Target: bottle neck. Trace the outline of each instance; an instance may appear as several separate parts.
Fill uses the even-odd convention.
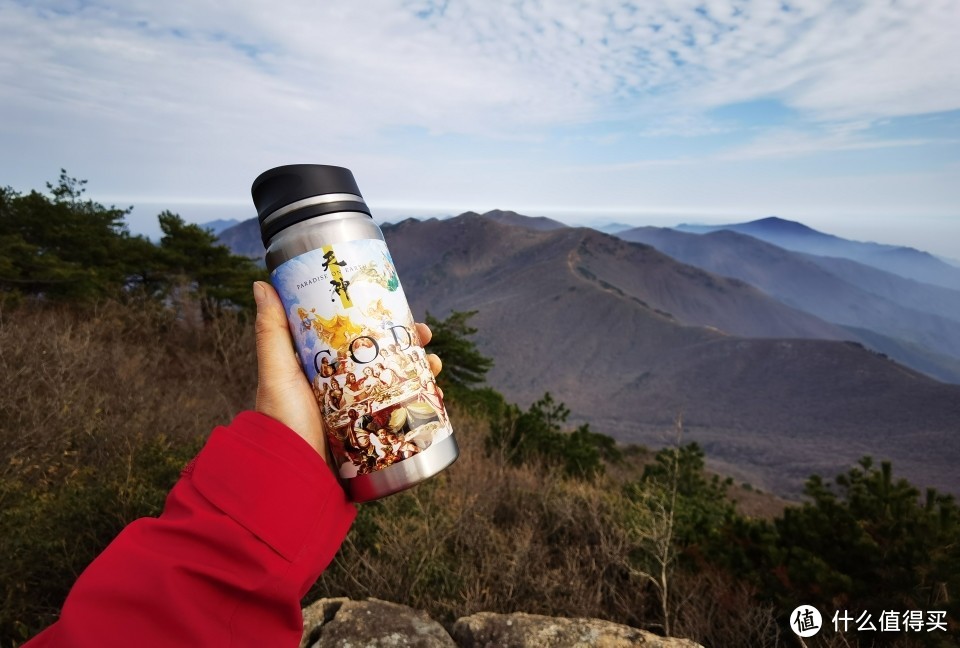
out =
[[[286,228],[271,237],[266,246],[266,265],[270,271],[290,259],[323,246],[361,239],[376,239],[383,240],[383,233],[368,213],[348,211],[328,214],[318,218],[305,219]]]
[[[361,196],[353,194],[338,193],[313,196],[299,200],[280,208],[269,214],[260,221],[262,239],[265,247],[269,247],[271,240],[284,229],[309,219],[345,212],[365,214],[372,219],[369,209]]]

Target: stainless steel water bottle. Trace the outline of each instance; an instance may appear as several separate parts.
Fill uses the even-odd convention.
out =
[[[414,321],[380,228],[375,224],[349,169],[323,165],[290,165],[267,170],[254,181],[252,189],[273,286],[277,289],[285,308],[295,348],[324,417],[330,454],[353,502],[373,500],[404,489],[438,473],[455,461],[459,452],[448,417],[414,325]]]

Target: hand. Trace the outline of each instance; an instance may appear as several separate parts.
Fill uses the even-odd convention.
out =
[[[307,441],[326,461],[327,457],[327,444],[319,406],[294,350],[283,305],[278,295],[270,284],[258,281],[254,283],[253,290],[257,308],[255,329],[258,365],[258,383],[255,410],[282,422]],[[426,345],[433,336],[426,324],[416,323],[417,331],[422,344]],[[442,370],[442,363],[435,354],[427,354],[427,363],[435,376]]]
[[[432,331],[425,323],[417,323],[415,324],[421,345],[425,347],[432,340]],[[429,368],[435,377],[442,371],[442,362],[439,357],[435,354],[430,353],[425,355]]]

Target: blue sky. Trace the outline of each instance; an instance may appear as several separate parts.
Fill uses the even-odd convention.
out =
[[[136,231],[156,233],[156,213],[167,207],[193,220],[254,216],[248,188],[256,174],[278,164],[313,162],[348,166],[381,221],[408,215],[435,215],[502,208],[579,223],[675,224],[681,222],[727,222],[777,215],[851,238],[908,244],[960,259],[960,4],[957,0],[741,2],[724,0],[451,2],[384,0],[344,3],[191,0],[186,2],[72,0],[29,2],[0,0],[0,183],[21,190],[41,187],[62,168],[89,181],[90,196],[107,203],[136,206],[130,222]]]

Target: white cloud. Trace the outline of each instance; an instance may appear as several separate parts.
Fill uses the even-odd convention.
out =
[[[776,130],[743,145],[737,146],[709,158],[716,161],[733,160],[746,160],[780,158],[790,158],[814,155],[828,152],[876,150],[881,149],[954,145],[960,144],[958,140],[915,138],[877,139],[842,131],[825,134],[812,134],[805,132],[786,130]]]
[[[430,13],[432,3],[379,0],[354,3],[286,2],[282,4],[247,1],[228,4],[199,0],[163,3],[135,1],[105,5],[86,3],[53,11],[52,3],[8,4],[2,11],[0,81],[6,89],[50,101],[52,92],[70,108],[105,111],[118,118],[130,113],[189,113],[190,108],[265,117],[271,113],[320,130],[327,124],[350,136],[383,127],[413,125],[439,132],[490,132],[600,118],[621,111],[703,108],[776,95],[790,104],[832,118],[889,116],[960,108],[960,39],[955,38],[960,6],[955,0],[841,3],[797,0],[784,12],[777,2],[684,1],[645,3],[557,1],[508,4],[478,0],[462,0]]]
[[[823,0],[788,0],[789,11],[772,1],[678,0],[633,3],[608,0],[529,0],[522,2],[365,0],[361,2],[156,0],[31,2],[0,0],[0,145],[20,156],[2,182],[38,187],[63,165],[118,195],[236,200],[246,194],[251,178],[275,162],[328,161],[362,168],[388,199],[404,200],[406,186],[429,192],[431,173],[443,179],[446,195],[482,196],[492,182],[521,191],[563,194],[573,204],[579,187],[553,187],[550,175],[516,164],[467,164],[467,160],[511,155],[505,146],[481,156],[469,150],[429,155],[402,149],[405,132],[466,135],[476,141],[519,142],[532,151],[556,129],[617,121],[616,128],[569,134],[570,139],[615,142],[622,131],[654,137],[669,134],[721,134],[725,126],[703,116],[712,107],[773,97],[798,110],[805,123],[825,123],[814,135],[787,132],[731,150],[727,156],[776,157],[828,150],[891,146],[859,133],[880,118],[959,109],[960,2],[949,0],[830,2]],[[662,160],[607,164],[625,172],[683,164],[691,158],[665,153]],[[483,187],[471,175],[480,168],[486,175]],[[22,168],[41,177],[19,179]],[[490,175],[494,165],[510,177]],[[551,177],[568,177],[562,168]]]

